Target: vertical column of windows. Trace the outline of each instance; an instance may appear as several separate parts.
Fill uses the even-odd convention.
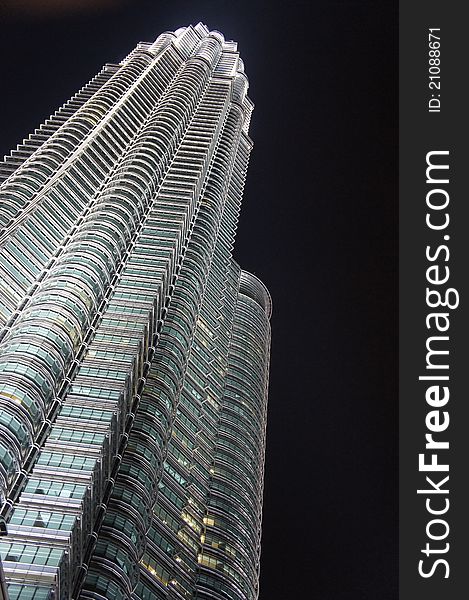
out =
[[[178,50],[186,59],[189,58],[195,49],[200,43],[200,41],[209,31],[205,28],[205,32],[198,32],[191,26],[186,28],[182,28],[177,32],[175,32],[176,38],[173,43]]]
[[[228,593],[231,597],[242,598],[249,596],[248,574],[250,557],[244,553],[242,545],[236,549],[231,541],[213,529],[218,518],[217,512],[222,508],[227,511],[227,505],[217,506],[213,499],[213,495],[220,491],[217,485],[217,465],[212,463],[210,471],[211,475],[207,510],[204,516],[204,531],[201,537],[202,546],[197,558],[201,570],[197,580],[198,592],[202,597],[223,597]],[[243,190],[249,154],[251,146],[242,136],[234,164],[229,193],[230,201],[227,205],[225,220],[236,225]],[[225,282],[226,289],[232,292],[228,296],[228,312],[221,318],[225,321],[234,310],[239,271],[230,262]],[[243,523],[237,523],[240,529],[239,533],[242,539],[242,531],[249,528],[251,518],[249,496],[240,496],[241,504],[247,501],[249,509],[243,511]],[[222,411],[219,415],[216,426],[217,430],[217,444],[219,444]],[[224,242],[227,248],[231,248],[232,240],[225,236]],[[226,387],[225,371],[220,369],[219,374]],[[229,339],[222,339],[221,343],[224,348],[229,348]],[[236,526],[230,525],[231,534],[236,533]],[[211,370],[212,374],[217,372],[216,368]],[[242,466],[240,476],[244,476]],[[211,456],[216,452],[213,448]],[[223,392],[217,398],[223,397]],[[225,495],[230,493],[224,490]]]
[[[223,228],[213,227],[213,216],[221,199],[225,202],[233,159],[230,152],[222,152],[223,147],[231,148],[235,139],[236,123],[228,118],[226,130],[219,144],[220,152],[206,190],[202,197],[195,227],[186,256],[187,265],[194,271],[208,239],[218,239],[212,256],[209,276],[195,331],[189,362],[185,372],[184,387],[180,396],[175,420],[172,427],[172,436],[167,448],[167,455],[162,479],[159,486],[159,498],[154,510],[153,526],[163,537],[172,536],[177,552],[173,553],[173,560],[164,555],[159,548],[149,545],[142,561],[142,580],[146,580],[150,574],[156,584],[166,586],[170,597],[181,595],[192,598],[207,493],[210,467],[210,457],[215,437],[218,405],[216,399],[221,396],[224,370],[221,364],[223,349],[229,346],[224,341],[229,331],[229,317],[223,318],[223,300],[225,289],[222,273],[229,263],[236,221],[226,221],[224,210],[221,220]],[[180,566],[181,555],[186,557],[184,562],[190,566],[190,571],[186,575]],[[206,335],[215,346],[203,354]],[[177,310],[177,301],[174,297],[170,309]],[[178,283],[182,292],[183,277],[181,273]],[[224,245],[219,243],[222,238],[222,229],[225,233]],[[220,352],[213,351],[220,344]],[[210,375],[215,371],[218,376]]]
[[[148,245],[150,253],[163,242],[160,252],[167,255],[167,243],[173,237],[173,245],[179,239],[178,244],[181,248],[185,238],[181,234],[184,228],[171,226],[179,222],[185,222],[188,233],[189,218],[193,211],[194,203],[198,198],[200,186],[208,165],[207,159],[202,156],[200,164],[194,165],[193,174],[184,187],[176,196],[172,187],[174,169],[179,169],[180,157],[187,153],[186,137],[177,152],[161,188],[155,208],[151,212],[144,228],[140,241],[145,243],[142,250]],[[146,470],[145,448],[151,448],[154,455],[160,456],[158,468],[161,468],[162,458],[161,451],[164,446],[167,428],[163,431],[155,424],[153,416],[150,421],[145,411],[137,415],[116,486],[113,495],[115,502],[111,504],[104,523],[103,536],[108,529],[116,511],[122,511],[118,500],[138,474],[130,475],[132,463]],[[147,386],[155,408],[167,421],[173,409],[174,401],[183,374],[178,363],[187,356],[187,348],[172,355],[165,352],[156,353]],[[191,328],[184,323],[198,306],[194,304],[187,315],[187,309],[181,313],[174,307],[176,300],[174,291],[171,302],[171,310],[166,318],[158,348],[165,349],[165,329],[169,326],[172,331],[170,314],[174,315],[174,323],[180,330],[180,342],[185,346],[191,335]],[[128,278],[139,264],[135,278],[141,281],[145,274],[141,253],[134,253],[128,264],[130,273],[122,281],[128,283]],[[218,97],[217,112],[211,117],[212,136],[219,126],[219,121],[223,113],[227,91],[225,87],[225,95]],[[199,126],[199,115],[206,103],[212,101],[214,92],[210,86],[187,131],[190,136],[194,126]],[[97,547],[96,568],[103,566],[106,554],[102,554],[104,547]],[[205,141],[204,156],[211,152],[210,138]],[[151,472],[153,480],[157,481],[157,472],[153,472],[153,467]],[[185,277],[182,269],[177,279]],[[148,403],[145,394],[141,403]],[[177,471],[173,469],[173,477],[178,477]],[[158,441],[159,450],[153,445]],[[171,402],[160,402],[165,398]],[[193,304],[192,294],[188,294]],[[188,207],[192,207],[188,213]]]
[[[224,582],[219,576],[202,573],[199,584],[204,588],[219,590],[222,597],[230,588],[237,598],[256,599],[258,592],[258,564],[265,437],[266,395],[270,333],[268,321],[270,314],[270,298],[261,283],[249,274],[241,273],[241,291],[238,297],[229,360],[229,367],[218,432],[213,479],[207,517],[207,530],[205,534],[205,544],[201,561],[207,570],[226,573],[227,577]],[[215,597],[206,591],[201,597]]]

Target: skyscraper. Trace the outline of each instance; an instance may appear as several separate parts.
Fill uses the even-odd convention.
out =
[[[7,532],[0,545],[9,596],[13,600],[208,598],[252,599],[257,597],[260,543],[271,303],[267,290],[255,276],[241,270],[231,256],[251,145],[248,130],[253,105],[246,94],[248,83],[236,44],[200,24],[160,35],[154,43],[140,43],[119,65],[109,64],[10,155],[0,167],[0,321],[0,485]]]

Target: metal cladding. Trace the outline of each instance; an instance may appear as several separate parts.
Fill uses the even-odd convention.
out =
[[[7,521],[7,535],[1,538],[0,549],[10,600],[122,599],[147,600],[178,598],[250,600],[258,598],[258,587],[270,330],[271,298],[263,283],[233,262],[232,251],[252,141],[247,134],[253,106],[247,95],[248,81],[235,44],[200,23],[160,35],[154,43],[140,43],[120,64],[107,66],[0,164],[0,471],[1,517]]]

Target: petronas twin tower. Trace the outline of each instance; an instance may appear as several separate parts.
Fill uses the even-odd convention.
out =
[[[0,490],[6,534],[1,540],[3,594],[13,600],[59,600],[256,599],[258,588],[271,304],[265,285],[233,262],[232,251],[251,146],[248,130],[253,105],[247,96],[248,82],[235,43],[199,24],[160,35],[153,44],[141,43],[118,65],[108,65],[0,164]]]

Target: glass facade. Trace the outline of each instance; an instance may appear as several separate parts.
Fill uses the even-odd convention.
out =
[[[232,252],[252,141],[247,134],[253,105],[247,95],[248,82],[236,44],[201,24],[161,34],[154,43],[140,43],[120,64],[107,66],[3,161],[0,168],[0,467],[1,515],[7,524],[7,535],[0,538],[0,551],[10,599],[155,600],[161,598],[254,600],[258,595],[258,587],[271,308],[270,296],[262,283],[233,262]]]

